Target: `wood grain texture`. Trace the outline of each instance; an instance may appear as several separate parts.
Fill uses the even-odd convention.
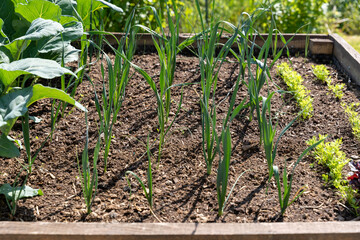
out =
[[[283,38],[287,41],[293,37],[292,41],[287,45],[289,49],[305,49],[306,41],[308,36],[310,40],[314,38],[319,39],[327,39],[330,37],[325,34],[295,34],[297,35],[291,34],[283,34]],[[145,33],[139,33],[136,38],[138,47],[153,46],[153,42],[151,34]],[[255,42],[260,46],[262,46],[267,38],[269,34],[262,34],[255,38]],[[179,42],[181,43],[189,38],[194,36],[194,34],[188,34],[184,33],[179,35]],[[111,45],[116,47],[117,43],[113,36],[107,35],[105,36]],[[277,46],[279,48],[285,47],[281,40],[278,35]],[[122,33],[112,33],[118,40],[125,35]],[[225,43],[230,35],[229,34],[227,38],[225,34],[219,41],[221,43]],[[275,39],[275,34],[272,38]]]
[[[351,77],[353,81],[360,85],[360,54],[352,47],[342,38],[339,35],[335,34],[330,34],[330,39],[334,41],[334,49],[333,54],[334,56],[337,60],[346,73]]]
[[[314,55],[320,55],[318,54],[325,55],[331,55],[333,54],[333,50],[334,44],[332,40],[328,39],[321,39],[315,38],[309,40],[309,49],[311,54]]]
[[[133,240],[137,239],[142,240],[162,240],[169,239],[176,240],[180,239],[189,240],[232,240],[239,239],[256,240],[265,239],[294,240],[316,239],[321,240],[334,240],[339,239],[343,240],[358,239],[360,231],[360,222],[342,222],[288,223],[201,223],[116,223],[60,223],[38,222],[33,223],[25,222],[0,222],[0,240],[18,240],[22,239],[37,240],[63,240],[67,239],[76,240]]]

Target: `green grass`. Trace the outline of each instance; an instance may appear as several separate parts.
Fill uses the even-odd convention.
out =
[[[341,37],[347,42],[357,51],[360,53],[360,35],[348,35],[340,34]]]

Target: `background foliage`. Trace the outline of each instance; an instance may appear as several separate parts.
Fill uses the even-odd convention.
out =
[[[239,22],[243,12],[253,12],[256,8],[265,6],[272,4],[272,9],[278,24],[277,27],[282,32],[295,32],[300,28],[300,32],[305,32],[310,31],[314,33],[326,33],[337,32],[349,34],[360,34],[360,9],[358,0],[278,0],[274,1],[264,0],[215,0],[215,10],[211,13],[212,0],[208,0],[209,18],[213,17],[216,19],[226,20],[236,25]],[[109,31],[121,31],[125,23],[126,16],[130,13],[135,6],[138,6],[136,22],[143,25],[155,27],[155,21],[149,10],[146,6],[152,6],[159,10],[165,11],[166,0],[131,0],[127,1],[119,0],[110,0],[108,1],[122,8],[124,13],[107,14],[112,10],[104,8],[105,14],[104,14],[106,25],[105,29]],[[199,31],[198,16],[195,6],[195,1],[191,0],[176,0],[178,6],[182,11],[181,32],[190,32]],[[206,0],[201,0],[200,3],[205,17],[206,7]],[[265,21],[259,28],[265,32],[267,27]],[[310,25],[302,28],[306,24]]]

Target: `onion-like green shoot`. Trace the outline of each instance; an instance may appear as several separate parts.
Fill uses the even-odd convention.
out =
[[[147,146],[146,144],[147,150],[148,165],[147,174],[147,178],[148,188],[146,188],[145,184],[137,174],[131,171],[126,171],[126,177],[130,191],[130,195],[131,193],[131,184],[128,175],[131,175],[135,177],[135,178],[139,183],[143,190],[145,196],[149,204],[151,210],[153,206],[153,185],[152,174],[151,161],[151,157],[149,141],[149,137],[148,135],[147,142]]]
[[[89,143],[88,128],[87,113],[85,113],[86,129],[86,137],[84,151],[83,149],[81,164],[77,156],[79,175],[81,182],[82,190],[87,210],[87,214],[91,214],[91,207],[97,193],[98,183],[98,170],[97,164],[100,150],[101,146],[101,140],[100,135],[97,141],[94,151],[92,167],[91,168],[89,160],[88,141]],[[91,169],[92,168],[92,172]]]
[[[135,36],[136,32],[132,31],[132,23],[135,11],[133,11],[131,15],[128,17],[125,28],[126,32],[119,42],[117,40],[118,47],[117,49],[113,48],[110,44],[108,44],[115,54],[115,59],[113,64],[109,56],[95,43],[91,42],[93,46],[97,48],[101,52],[106,64],[107,70],[105,71],[104,63],[101,61],[101,73],[103,80],[103,86],[101,96],[101,104],[98,95],[95,90],[95,105],[99,118],[100,125],[99,132],[102,132],[104,136],[104,150],[103,154],[104,160],[104,171],[107,172],[107,161],[111,144],[113,126],[116,123],[118,114],[121,108],[125,95],[125,90],[130,78],[129,73],[130,71],[131,61],[135,51]],[[101,35],[107,33],[99,31],[95,31],[91,33]],[[92,80],[90,79],[91,84],[93,84]],[[107,82],[105,80],[107,74]]]
[[[324,141],[324,139],[317,141],[310,146],[302,152],[302,153],[298,158],[294,165],[290,174],[288,176],[286,162],[284,164],[283,175],[281,180],[278,166],[274,165],[273,168],[274,176],[276,184],[278,191],[278,196],[280,207],[280,214],[283,215],[288,207],[302,195],[305,189],[300,189],[290,201],[290,196],[292,188],[292,185],[296,167],[302,159],[306,154]]]

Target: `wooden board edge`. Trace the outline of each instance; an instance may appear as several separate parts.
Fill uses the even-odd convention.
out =
[[[305,49],[306,42],[307,38],[327,39],[330,37],[326,34],[286,34],[282,34],[282,35],[286,41],[293,37],[293,39],[288,47],[292,49]],[[153,42],[152,35],[148,33],[137,33],[137,43],[138,47],[153,47]],[[111,35],[104,35],[110,44],[114,45],[118,44],[114,38],[115,36],[118,40],[126,34],[120,33],[112,32]],[[269,34],[260,34],[260,36],[256,38],[256,44],[262,46]],[[194,34],[186,33],[182,33],[179,37],[179,41],[180,43],[194,36]],[[229,39],[226,37],[222,37],[218,42],[224,43]],[[284,47],[279,37],[278,37],[278,47]]]
[[[67,239],[78,240],[82,239],[93,240],[114,240],[153,239],[162,240],[169,239],[200,240],[241,239],[254,240],[267,239],[300,240],[307,239],[330,240],[340,239],[345,240],[358,238],[360,231],[360,221],[356,222],[320,222],[306,223],[302,222],[292,223],[73,223],[29,222],[0,222],[0,239],[5,240],[31,239],[44,240],[63,240]]]
[[[358,52],[349,44],[342,38],[337,34],[331,34],[329,35],[330,39],[334,41],[334,46],[333,55],[341,66],[342,69],[346,72],[357,85],[360,85],[360,53]]]

